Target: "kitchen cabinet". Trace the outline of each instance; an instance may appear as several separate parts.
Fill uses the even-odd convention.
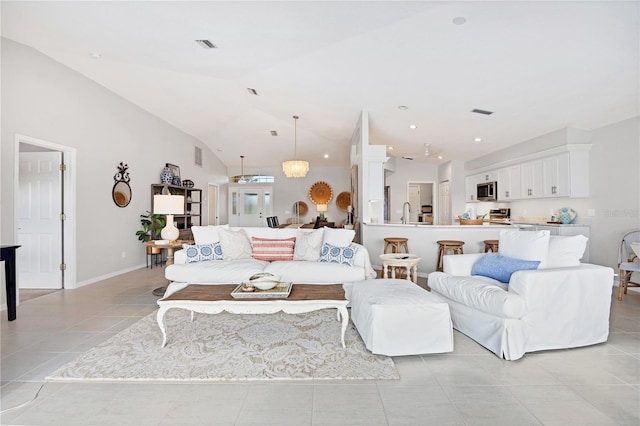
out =
[[[542,160],[537,160],[524,163],[520,166],[521,170],[521,199],[539,198],[542,197],[543,183],[543,167]]]
[[[543,160],[543,197],[565,197],[570,195],[569,184],[569,173],[570,167],[569,154],[567,153],[547,158]]]
[[[484,176],[484,174],[477,174],[468,176],[467,176],[465,180],[466,196],[465,198],[466,202],[477,202],[477,184],[480,183]]]
[[[521,165],[509,167],[497,171],[498,201],[509,201],[521,199]]]

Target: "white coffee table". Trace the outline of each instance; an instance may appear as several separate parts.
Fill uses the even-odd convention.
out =
[[[157,321],[163,335],[162,348],[167,344],[167,335],[164,323],[164,315],[169,309],[178,308],[191,311],[191,318],[193,322],[194,312],[209,314],[215,314],[225,311],[236,314],[269,314],[281,311],[290,314],[295,314],[333,308],[337,309],[337,317],[341,322],[341,338],[342,348],[346,347],[344,338],[349,319],[347,308],[347,301],[341,284],[294,284],[289,297],[280,299],[247,298],[237,299],[232,297],[231,293],[238,284],[222,284],[200,285],[191,284],[162,299],[158,300],[159,310],[157,314]]]
[[[380,255],[383,268],[383,278],[388,278],[388,270],[391,269],[391,278],[396,278],[396,267],[406,268],[407,272],[406,277],[407,280],[412,281],[417,284],[417,267],[422,258],[415,255],[403,253],[391,253],[389,254],[384,254]]]

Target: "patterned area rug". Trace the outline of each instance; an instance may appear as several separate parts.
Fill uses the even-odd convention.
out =
[[[161,349],[162,335],[156,320],[156,313],[151,314],[51,374],[47,379],[55,381],[151,381],[205,381],[283,379],[400,379],[391,357],[370,354],[353,325],[349,323],[345,336],[346,348],[342,348],[340,340],[340,324],[333,309],[301,314],[236,315],[225,312],[213,315],[195,314],[195,320],[191,323],[189,311],[171,308],[165,315],[168,338],[167,346]]]

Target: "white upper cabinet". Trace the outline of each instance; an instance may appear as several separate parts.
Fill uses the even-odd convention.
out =
[[[521,199],[538,198],[542,197],[543,181],[543,167],[541,159],[521,164]]]
[[[465,198],[466,202],[477,202],[477,184],[481,182],[484,178],[484,174],[478,174],[474,175],[466,176],[465,182],[466,194]]]
[[[498,201],[506,201],[517,200],[521,198],[521,165],[515,165],[517,166],[508,167],[497,171]]]
[[[506,201],[526,199],[561,197],[589,197],[589,155],[590,145],[586,144],[566,145],[561,152],[560,149],[550,150],[544,153],[528,156],[529,161],[518,163],[516,159],[510,163],[516,163],[507,167],[467,176],[466,181],[467,202],[476,201],[476,188],[478,183],[488,181],[498,181],[498,201]]]

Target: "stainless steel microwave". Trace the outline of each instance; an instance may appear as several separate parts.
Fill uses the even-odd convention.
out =
[[[497,201],[497,182],[495,181],[490,182],[483,182],[477,184],[477,201]]]

